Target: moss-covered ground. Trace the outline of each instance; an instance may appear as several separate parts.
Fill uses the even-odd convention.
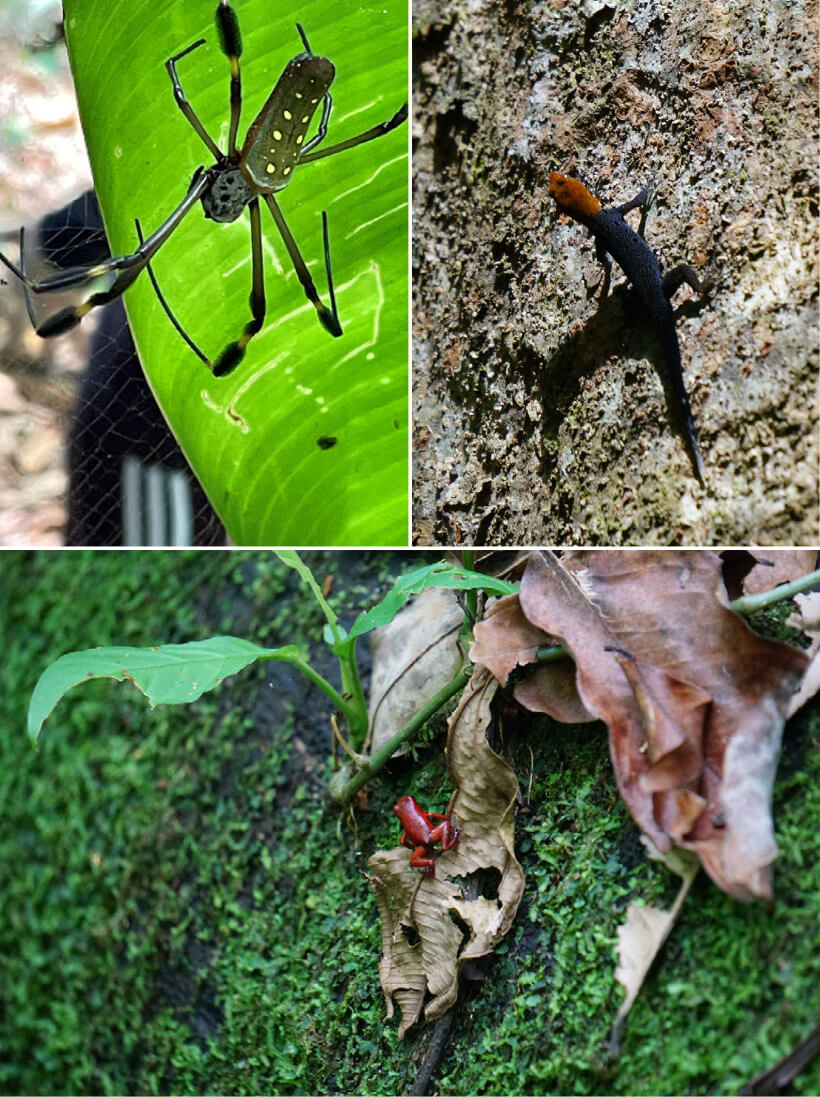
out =
[[[395,1020],[386,1023],[377,970],[381,931],[363,871],[369,854],[399,837],[389,805],[411,788],[434,809],[447,801],[439,739],[383,774],[353,824],[327,802],[331,716],[324,696],[284,664],[267,664],[239,674],[193,705],[154,709],[129,685],[98,680],[73,689],[51,715],[36,751],[24,735],[27,701],[41,669],[65,651],[104,644],[176,642],[227,632],[272,645],[293,642],[311,646],[317,668],[337,682],[321,641],[322,617],[296,577],[269,553],[9,553],[5,553],[0,609],[4,640],[0,700],[0,1091],[8,1093],[401,1093],[413,1080],[419,1050],[415,1040],[397,1041]],[[615,934],[630,899],[671,902],[676,886],[663,867],[647,861],[614,784],[601,725],[571,728],[516,718],[504,726],[504,747],[515,761],[528,806],[517,824],[517,847],[528,878],[524,901],[508,941],[465,991],[436,1084],[448,1093],[729,1093],[789,1050],[820,1020],[820,722],[816,708],[790,723],[774,796],[779,847],[774,908],[737,905],[700,877],[626,1025],[619,1061],[609,1062],[603,1048],[622,993],[613,980]],[[384,593],[390,577],[408,566],[407,554],[307,553],[319,581],[333,575],[331,601],[347,622]],[[820,1065],[796,1079],[794,1093],[820,1092]]]

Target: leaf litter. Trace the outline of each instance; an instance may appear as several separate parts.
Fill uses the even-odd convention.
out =
[[[371,881],[382,918],[385,947],[380,972],[389,1014],[397,1002],[402,1010],[401,1036],[423,1014],[431,1021],[456,1001],[459,973],[469,959],[492,952],[511,926],[523,892],[524,874],[514,854],[513,818],[518,784],[512,770],[486,743],[496,683],[506,687],[522,706],[570,723],[604,720],[619,791],[654,855],[683,877],[681,890],[670,911],[632,904],[619,934],[619,978],[628,992],[613,1029],[614,1043],[645,976],[673,926],[699,865],[735,900],[772,899],[772,863],[778,855],[770,807],[783,726],[810,661],[817,672],[820,635],[818,595],[807,596],[805,615],[795,625],[813,637],[811,656],[790,645],[758,636],[730,606],[719,555],[708,551],[578,550],[531,554],[518,593],[496,599],[476,625],[470,659],[478,666],[449,725],[446,763],[455,789],[447,812],[462,833],[453,849],[436,857],[436,877],[423,878],[409,867],[409,850],[379,851],[370,861]],[[738,581],[747,594],[797,577],[811,563],[812,553],[749,554]],[[538,650],[561,644],[568,654],[551,662],[539,662]],[[490,874],[498,887],[478,893],[474,882]]]
[[[446,810],[460,832],[455,847],[437,857],[435,877],[423,877],[409,866],[410,851],[402,847],[376,853],[369,861],[372,887],[382,919],[383,951],[380,974],[389,1017],[396,1002],[403,1013],[399,1032],[402,1036],[420,1015],[425,992],[431,996],[423,1012],[429,1022],[447,1011],[457,999],[459,974],[467,963],[493,951],[511,927],[523,893],[524,873],[514,854],[514,808],[519,785],[511,768],[489,745],[485,734],[492,718],[490,706],[498,685],[484,668],[477,668],[450,720],[446,752],[448,772],[456,790]]]
[[[552,552],[532,556],[521,584],[521,608],[529,619],[560,639],[575,658],[577,690],[585,707],[606,723],[618,788],[634,819],[662,853],[676,845],[694,850],[715,882],[736,899],[771,898],[771,865],[777,854],[771,817],[771,793],[787,706],[806,669],[807,657],[797,648],[758,636],[730,606],[722,582],[720,557],[710,552],[612,552],[575,551],[558,560]]]

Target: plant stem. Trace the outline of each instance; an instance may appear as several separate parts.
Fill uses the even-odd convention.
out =
[[[346,714],[347,721],[353,746],[359,748],[366,738],[368,726],[367,705],[356,661],[356,643],[358,638],[354,637],[348,653],[343,656],[338,656],[343,690],[350,698],[351,714]]]
[[[467,663],[458,671],[456,675],[419,710],[408,723],[366,761],[362,767],[342,789],[339,798],[342,802],[347,802],[387,763],[398,748],[416,731],[448,700],[462,689],[469,680],[473,669],[471,664]]]
[[[536,649],[536,657],[538,661],[544,663],[558,660],[568,656],[569,652],[560,644],[555,646],[547,646]]]
[[[306,662],[297,656],[287,656],[277,655],[271,656],[263,655],[259,657],[263,661],[268,659],[287,662],[305,675],[309,680],[326,694],[348,722],[356,717],[356,709],[354,704],[345,698],[323,677]]]
[[[731,602],[731,608],[737,612],[746,615],[782,600],[791,598],[796,594],[800,593],[820,582],[820,568],[794,581],[780,585],[770,590],[752,595],[746,595]]]

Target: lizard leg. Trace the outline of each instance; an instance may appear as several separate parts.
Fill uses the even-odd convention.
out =
[[[626,203],[616,207],[617,210],[622,216],[634,209],[640,207],[646,207],[647,211],[654,198],[657,173],[655,173],[649,181],[633,199]]]
[[[665,296],[670,299],[680,286],[686,281],[698,294],[703,294],[703,286],[693,268],[684,263],[672,269],[664,276],[662,285]]]

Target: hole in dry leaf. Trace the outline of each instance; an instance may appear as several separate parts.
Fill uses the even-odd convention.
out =
[[[509,674],[505,684],[505,688],[508,696],[513,699],[514,691],[514,687],[521,682],[526,680],[533,676],[533,675],[538,666],[531,663],[522,663],[513,667]]]
[[[412,947],[416,947],[420,941],[420,937],[416,928],[402,923],[401,926],[401,931],[407,942]]]
[[[451,908],[448,912],[449,917],[452,922],[460,931],[462,938],[457,949],[456,955],[460,956],[462,952],[471,939],[472,935],[471,929],[456,911]]]
[[[478,869],[465,876],[455,878],[459,884],[463,896],[468,899],[474,900],[480,897],[486,900],[497,900],[501,877],[500,871],[492,866],[482,869]]]

